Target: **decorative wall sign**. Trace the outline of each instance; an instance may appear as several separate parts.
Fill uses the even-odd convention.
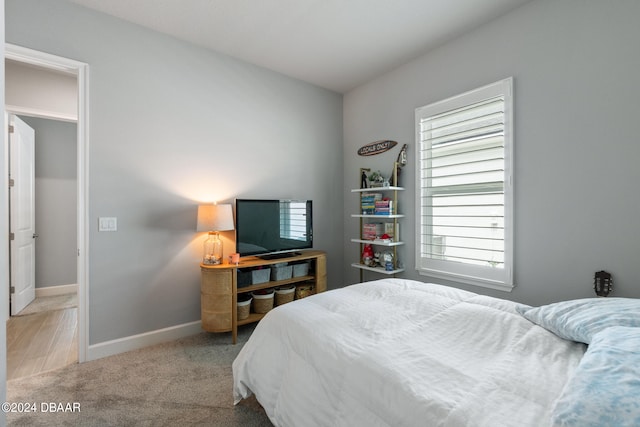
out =
[[[397,145],[397,141],[385,140],[380,140],[367,144],[363,146],[357,151],[358,155],[364,156],[368,156],[375,155],[385,152]]]

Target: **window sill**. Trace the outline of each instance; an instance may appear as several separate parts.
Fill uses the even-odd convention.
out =
[[[417,269],[420,276],[425,276],[457,282],[475,286],[497,290],[505,292],[511,292],[515,286],[511,284],[507,284],[502,282],[489,280],[470,276],[427,269]]]

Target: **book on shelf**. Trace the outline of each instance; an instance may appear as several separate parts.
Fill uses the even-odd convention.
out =
[[[361,194],[361,210],[362,214],[375,214],[375,209],[377,201],[382,200],[382,193],[367,193],[369,192]]]
[[[399,241],[399,228],[400,224],[396,222],[394,228],[394,222],[375,222],[371,223],[366,223],[362,225],[362,240],[381,241],[386,241],[388,240],[382,236],[387,235],[390,242]]]
[[[383,194],[378,192],[365,192],[361,194],[361,198],[372,198],[375,200],[382,200],[383,196]]]
[[[375,202],[375,212],[373,212],[377,215],[389,215],[393,214],[393,201],[386,199],[388,200],[380,200]]]
[[[384,223],[384,233],[382,234],[386,234],[390,236],[394,241],[398,241],[400,240],[399,233],[399,228],[400,224],[396,222],[394,231],[394,223],[392,222],[388,222]]]
[[[384,233],[381,233],[387,235],[392,238],[394,238],[399,235],[398,230],[400,228],[400,224],[396,222],[395,231],[393,226],[393,222],[385,222],[384,225]]]
[[[362,235],[364,240],[373,240],[384,234],[384,223],[367,223],[363,225]]]

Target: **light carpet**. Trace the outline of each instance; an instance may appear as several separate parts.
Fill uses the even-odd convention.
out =
[[[187,338],[80,364],[76,364],[54,371],[8,382],[7,402],[35,403],[36,413],[7,413],[9,426],[264,426],[272,426],[265,413],[255,399],[246,399],[237,405],[233,406],[231,364],[256,325],[245,325],[238,330],[238,344],[232,346],[230,333],[218,334],[203,333]],[[79,411],[67,412],[51,412],[51,402],[56,409],[72,409],[79,407]]]

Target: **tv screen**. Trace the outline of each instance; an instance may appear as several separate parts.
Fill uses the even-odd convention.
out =
[[[312,204],[312,200],[276,200],[254,199],[236,199],[236,251],[242,256],[254,255],[283,254],[313,247]]]

